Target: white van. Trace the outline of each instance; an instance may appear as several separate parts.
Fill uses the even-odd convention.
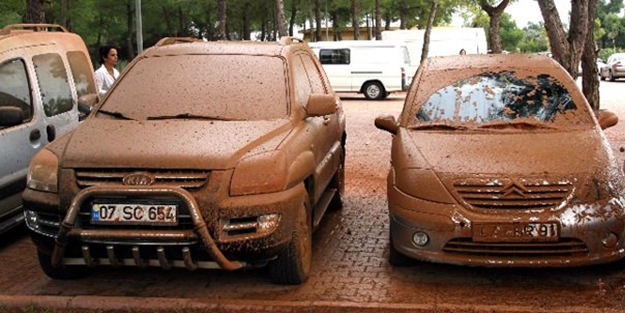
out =
[[[29,163],[34,154],[50,142],[76,128],[82,115],[79,109],[79,100],[95,99],[96,92],[93,68],[87,48],[81,37],[58,25],[46,24],[13,24],[0,29],[0,234],[20,224],[24,218],[22,210],[22,192],[25,187]]]
[[[406,90],[410,83],[413,74],[410,70],[410,57],[406,46],[403,42],[389,41],[323,41],[321,42],[310,42],[309,45],[318,57],[328,77],[334,92],[350,92],[363,93],[367,99],[383,99],[393,92]]]

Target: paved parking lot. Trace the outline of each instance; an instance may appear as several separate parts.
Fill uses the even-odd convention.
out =
[[[264,269],[230,272],[207,270],[189,271],[178,269],[167,271],[157,269],[137,270],[133,268],[112,269],[102,268],[88,278],[75,281],[57,281],[47,278],[39,268],[34,247],[23,232],[13,232],[3,238],[0,247],[0,302],[6,310],[21,308],[31,302],[43,307],[66,308],[117,309],[121,311],[150,311],[155,308],[177,311],[184,309],[247,312],[392,312],[600,312],[625,311],[625,277],[622,262],[607,266],[566,269],[499,269],[477,268],[421,263],[411,267],[395,268],[388,265],[388,220],[386,208],[386,176],[390,160],[390,134],[376,129],[372,122],[378,114],[399,115],[403,102],[403,95],[395,95],[384,101],[365,101],[361,97],[343,98],[348,127],[345,206],[341,211],[329,212],[314,236],[313,267],[310,280],[302,286],[272,285]],[[622,110],[618,103],[625,82],[602,83],[605,106],[625,118],[625,102]],[[625,121],[606,132],[621,162],[625,154],[618,151],[625,143]]]

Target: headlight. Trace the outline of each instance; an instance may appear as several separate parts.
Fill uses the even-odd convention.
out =
[[[413,197],[429,201],[443,203],[447,203],[452,204],[456,202],[441,182],[434,172],[428,169],[406,168],[396,170],[394,183],[397,188],[403,192]]]
[[[50,151],[46,149],[43,149],[37,153],[31,161],[27,177],[27,185],[30,189],[49,192],[58,192],[58,157]]]
[[[280,191],[285,188],[287,179],[287,171],[286,158],[283,152],[279,151],[271,151],[247,157],[241,160],[236,166],[231,180],[230,193],[233,196],[268,193]]]

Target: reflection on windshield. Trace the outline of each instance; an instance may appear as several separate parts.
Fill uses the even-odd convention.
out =
[[[503,123],[521,119],[538,123],[551,123],[566,112],[574,112],[578,109],[570,94],[559,82],[549,75],[539,75],[535,77],[518,78],[513,72],[504,71],[496,73],[488,72],[458,81],[453,84],[439,90],[430,97],[417,112],[415,123],[426,122],[435,122],[474,123],[477,127],[482,124]]]

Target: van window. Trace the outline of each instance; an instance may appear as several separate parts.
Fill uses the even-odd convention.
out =
[[[13,59],[0,64],[0,106],[12,106],[21,108],[23,112],[24,121],[29,121],[32,117],[33,113],[32,106],[32,99],[30,91],[30,86],[24,61],[21,59]]]
[[[67,57],[70,67],[76,88],[77,96],[80,97],[87,94],[95,94],[96,92],[95,84],[90,63],[84,52],[78,51],[71,51],[67,53]]]
[[[321,64],[350,64],[351,59],[350,54],[350,49],[321,49],[319,52],[319,59]]]
[[[70,111],[73,106],[67,73],[60,55],[51,53],[49,54],[44,54],[33,57],[33,61],[40,88],[41,96],[46,116],[52,116],[64,113]]]

